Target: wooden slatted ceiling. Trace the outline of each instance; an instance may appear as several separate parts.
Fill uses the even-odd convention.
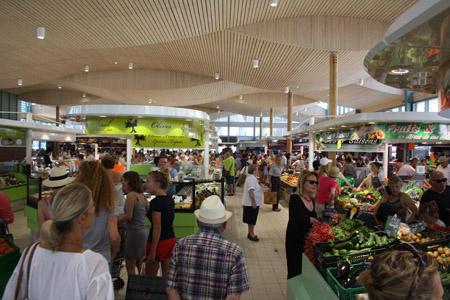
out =
[[[268,0],[127,0],[45,0],[25,1],[3,0],[0,4],[0,57],[2,68],[0,75],[0,88],[14,87],[18,78],[23,78],[26,85],[48,83],[55,84],[62,82],[69,87],[90,92],[102,100],[139,102],[153,93],[168,103],[206,103],[235,97],[244,90],[248,93],[258,93],[262,90],[281,91],[287,85],[300,85],[295,92],[300,95],[309,90],[321,90],[328,80],[328,52],[318,49],[250,34],[241,27],[256,23],[306,16],[324,16],[349,17],[371,20],[376,24],[389,23],[416,1],[386,0],[365,1],[349,0],[280,0],[277,8],[270,8]],[[134,62],[137,68],[163,70],[200,75],[210,79],[216,70],[228,84],[204,84],[199,86],[180,88],[170,91],[163,88],[164,84],[154,89],[136,90],[133,76],[125,75],[129,83],[119,91],[105,88],[99,84],[70,82],[74,74],[80,74],[84,64],[90,64],[92,72],[102,72],[127,69],[128,62]],[[339,51],[339,80],[345,84],[359,76],[361,69],[355,66],[364,52],[344,51]],[[45,41],[35,40],[35,27],[46,26],[47,34]],[[251,59],[260,58],[261,67],[256,70],[251,68]],[[107,81],[111,79],[106,76],[101,81]],[[377,30],[383,25],[376,25]],[[113,61],[120,61],[114,66]],[[340,37],[332,37],[338,41]]]

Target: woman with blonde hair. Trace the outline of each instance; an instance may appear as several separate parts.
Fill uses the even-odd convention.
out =
[[[304,171],[300,176],[298,188],[299,193],[291,195],[289,203],[289,219],[286,234],[285,243],[288,274],[288,279],[296,276],[302,274],[302,255],[304,248],[304,241],[309,231],[313,224],[319,222],[315,210],[315,201],[318,185],[319,184],[317,174],[309,171]]]
[[[114,202],[116,196],[112,181],[110,177],[101,165],[99,161],[83,161],[80,166],[79,173],[76,181],[84,184],[89,187],[92,193],[95,206],[94,226],[86,233],[84,246],[93,251],[102,254],[110,264],[115,254],[118,252],[120,245],[120,236],[118,230],[118,220],[117,216],[113,214]]]
[[[25,250],[4,291],[3,299],[45,299],[49,300],[58,299],[114,299],[112,283],[107,262],[104,257],[83,247],[83,238],[86,231],[92,227],[95,210],[92,194],[86,186],[80,183],[75,183],[65,187],[56,194],[51,207],[51,218],[43,223],[40,232],[39,242],[32,245]]]
[[[405,244],[401,247],[409,247],[404,250],[395,250],[383,253],[375,257],[370,267],[359,275],[359,280],[365,287],[369,295],[370,300],[402,299],[413,300],[439,300],[443,298],[444,293],[438,268],[436,261],[431,257],[418,251],[410,245]]]

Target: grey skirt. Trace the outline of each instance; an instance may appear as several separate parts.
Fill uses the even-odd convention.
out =
[[[127,231],[127,235],[125,244],[124,255],[125,259],[131,260],[144,258],[145,256],[146,245],[148,236],[149,233],[147,229],[136,230],[131,229]]]

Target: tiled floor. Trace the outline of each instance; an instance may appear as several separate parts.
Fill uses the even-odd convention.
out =
[[[243,249],[247,264],[251,287],[250,291],[242,295],[241,299],[268,300],[281,300],[286,299],[287,276],[284,243],[285,231],[288,218],[288,209],[282,208],[281,212],[272,212],[270,205],[264,205],[261,207],[255,231],[260,238],[260,242],[252,242],[247,239],[247,225],[242,222],[242,210],[240,188],[235,196],[231,197],[227,197],[227,209],[233,212],[233,215],[224,234],[225,238],[240,245]],[[10,228],[15,237],[16,242],[21,248],[29,244],[31,240],[31,235],[26,226],[26,220],[21,210],[17,213],[14,225]],[[116,299],[124,299],[126,287],[120,291],[116,293]],[[124,267],[122,278],[126,279],[126,272]]]

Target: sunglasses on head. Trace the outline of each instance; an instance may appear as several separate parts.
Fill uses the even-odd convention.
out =
[[[309,182],[307,183],[314,185],[318,185],[319,183],[319,181],[313,180],[305,180],[305,182]]]
[[[447,181],[447,178],[442,178],[444,179],[433,179],[431,180],[437,183],[443,183]]]
[[[392,250],[407,251],[411,253],[418,262],[419,264],[419,269],[416,273],[413,280],[412,279],[412,284],[409,290],[408,295],[405,299],[410,299],[412,295],[416,280],[420,277],[425,269],[428,265],[427,260],[427,255],[428,254],[419,252],[412,244],[407,243],[403,243],[395,246]]]

